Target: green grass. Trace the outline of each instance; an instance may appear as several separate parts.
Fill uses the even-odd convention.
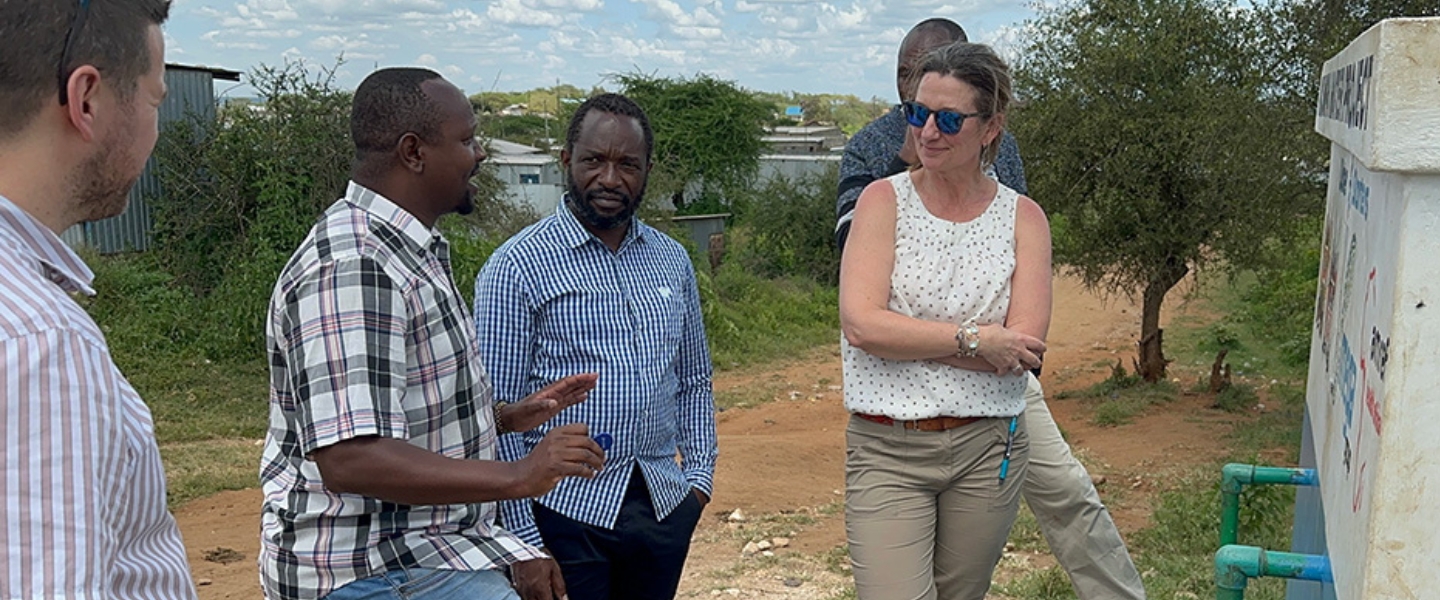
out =
[[[766,279],[725,264],[714,278],[702,277],[701,290],[713,364],[723,370],[796,358],[819,346],[834,346],[839,344],[838,293],[837,288],[801,278]]]
[[[1045,569],[1032,571],[1009,582],[994,586],[991,591],[1009,597],[1031,600],[1072,600],[1076,598],[1069,576],[1059,565]]]
[[[1222,317],[1218,319],[1187,314],[1173,318],[1165,332],[1165,354],[1176,361],[1172,366],[1205,374],[1207,378],[1219,349],[1229,349],[1225,362],[1230,364],[1234,378],[1259,382],[1272,380],[1304,380],[1308,366],[1302,361],[1297,363],[1294,359],[1295,349],[1266,336],[1267,328],[1261,326],[1252,299],[1261,285],[1253,275],[1244,274],[1231,281],[1217,277],[1197,291],[1197,297],[1190,301],[1202,303]]]
[[[1019,551],[1043,552],[1048,551],[1048,546],[1036,520],[1028,505],[1022,502],[1021,506],[1007,541]]]
[[[209,440],[211,441],[162,444],[160,450],[167,477],[169,505],[174,508],[188,501],[212,495],[221,491],[244,489],[259,486],[258,476],[261,448],[251,440]]]
[[[1228,412],[1243,412],[1251,409],[1257,405],[1259,399],[1254,387],[1243,383],[1235,383],[1226,387],[1216,395],[1215,406]]]
[[[1177,386],[1167,380],[1147,385],[1136,376],[1127,372],[1121,363],[1109,364],[1113,372],[1109,378],[1082,390],[1061,392],[1055,395],[1056,399],[1081,399],[1093,406],[1092,422],[1097,425],[1111,427],[1127,424],[1152,406],[1167,403],[1177,399],[1179,392]]]
[[[163,443],[177,443],[224,439],[259,439],[264,437],[268,420],[268,372],[263,363],[212,363],[204,360],[154,359],[140,358],[127,361],[122,369],[150,407],[155,421],[157,438]]]

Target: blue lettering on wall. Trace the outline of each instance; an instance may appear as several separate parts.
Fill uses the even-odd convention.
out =
[[[1339,391],[1343,404],[1345,417],[1343,429],[1343,434],[1348,440],[1348,434],[1353,418],[1353,413],[1358,367],[1347,335],[1342,334],[1340,358],[1338,377],[1339,381]]]
[[[1361,179],[1357,176],[1352,176],[1350,183],[1349,203],[1363,218],[1368,219],[1368,204],[1370,192],[1369,186]]]
[[[1353,165],[1350,158],[1341,159],[1338,176],[1336,178],[1337,191],[1340,196],[1365,219],[1368,220],[1368,212],[1370,188],[1361,177],[1361,168]]]

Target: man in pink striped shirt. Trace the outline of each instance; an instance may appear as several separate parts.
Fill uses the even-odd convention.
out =
[[[191,599],[195,594],[178,528],[166,507],[165,479],[148,409],[113,363],[100,328],[73,299],[74,294],[93,294],[92,273],[57,235],[75,224],[120,214],[156,140],[158,107],[165,95],[162,24],[168,15],[169,0],[81,0],[3,0],[0,9],[0,155],[0,399],[0,464],[0,596],[7,598],[76,598]]]

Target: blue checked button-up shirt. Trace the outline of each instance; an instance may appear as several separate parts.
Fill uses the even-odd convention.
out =
[[[482,358],[489,368],[496,400],[516,401],[551,382],[576,373],[597,372],[600,380],[586,401],[569,408],[535,431],[500,436],[499,453],[504,460],[518,460],[532,450],[550,428],[576,422],[587,422],[592,436],[608,434],[614,439],[603,470],[593,479],[567,478],[538,501],[563,515],[599,527],[613,529],[631,472],[637,463],[647,480],[657,516],[666,517],[694,488],[710,495],[717,452],[710,362],[693,267],[685,250],[678,243],[636,219],[616,253],[587,231],[563,202],[557,212],[512,237],[493,254],[477,278],[475,316]],[[502,502],[501,517],[505,527],[533,545],[541,543],[529,501]]]

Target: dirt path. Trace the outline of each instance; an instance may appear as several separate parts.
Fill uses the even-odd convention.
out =
[[[848,576],[843,563],[844,527],[840,507],[843,473],[845,413],[840,392],[839,351],[825,350],[777,369],[758,369],[720,374],[715,381],[717,393],[753,399],[757,407],[726,410],[718,418],[721,456],[716,475],[716,496],[697,533],[681,588],[680,597],[827,598],[844,590]],[[1207,410],[1201,398],[1185,397],[1115,429],[1092,426],[1087,410],[1075,400],[1051,400],[1051,410],[1078,454],[1105,483],[1099,487],[1124,534],[1145,527],[1150,514],[1149,473],[1164,465],[1201,463],[1222,451],[1214,442],[1231,420]],[[1106,304],[1068,278],[1058,278],[1044,383],[1051,398],[1057,391],[1078,389],[1105,378],[1117,357],[1129,363],[1139,326],[1139,310],[1122,300]],[[197,500],[177,510],[202,600],[259,598],[257,571],[259,491],[246,489]],[[741,556],[747,542],[788,538],[788,546],[770,549],[774,556]],[[1003,566],[1013,570],[1054,563],[1046,555],[1011,556]],[[726,519],[738,508],[745,521]],[[244,557],[227,563],[206,559],[210,559]],[[1169,309],[1167,317],[1187,309]]]

